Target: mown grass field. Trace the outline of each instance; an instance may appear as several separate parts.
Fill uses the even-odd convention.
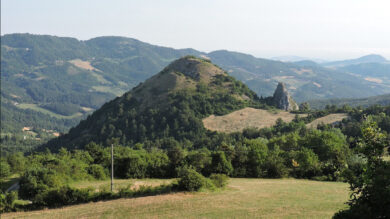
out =
[[[344,203],[348,200],[349,192],[347,184],[338,182],[322,182],[305,180],[287,179],[230,179],[229,185],[225,190],[213,192],[185,193],[181,193],[126,199],[84,204],[66,207],[59,209],[52,209],[29,212],[11,213],[2,215],[2,219],[9,218],[331,218],[335,212],[346,207]]]

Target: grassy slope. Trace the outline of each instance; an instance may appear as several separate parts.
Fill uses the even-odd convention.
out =
[[[78,117],[80,117],[83,115],[80,113],[76,113],[70,116],[66,116],[55,113],[51,111],[38,106],[39,105],[33,104],[18,104],[17,107],[21,109],[29,109],[44,113],[56,118],[62,119],[70,119]]]
[[[276,120],[279,118],[286,122],[291,122],[294,118],[296,114],[284,111],[271,112],[266,110],[258,109],[248,107],[243,109],[235,111],[226,115],[220,116],[216,116],[212,115],[202,120],[205,127],[206,128],[213,131],[224,132],[229,133],[234,132],[238,132],[242,131],[246,128],[253,127],[257,128],[261,128],[270,127],[276,124]],[[302,117],[307,115],[298,115]]]
[[[326,116],[316,119],[310,123],[306,125],[309,128],[318,128],[316,127],[320,124],[331,124],[342,121],[344,119],[348,118],[348,114],[344,113],[333,113],[335,114],[330,114]]]
[[[286,179],[231,179],[228,187],[225,191],[213,192],[191,193],[181,193],[130,199],[122,199],[111,201],[85,204],[67,207],[60,209],[55,209],[39,211],[4,214],[2,218],[24,217],[29,218],[92,218],[100,217],[107,218],[224,218],[329,218],[338,210],[346,207],[344,203],[348,200],[348,187],[346,183],[330,182],[321,182],[304,180]]]

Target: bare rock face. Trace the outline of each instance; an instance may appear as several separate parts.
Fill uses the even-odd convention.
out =
[[[273,97],[273,101],[277,108],[282,109],[288,111],[295,110],[299,110],[299,106],[297,104],[292,98],[289,94],[285,85],[285,84],[280,82],[277,87],[274,93]]]

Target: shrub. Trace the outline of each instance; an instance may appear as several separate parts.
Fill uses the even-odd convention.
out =
[[[41,194],[53,188],[61,187],[63,180],[56,175],[55,171],[44,168],[31,168],[24,173],[19,183],[20,185],[19,194],[21,198],[32,200],[34,199],[36,195]]]
[[[208,178],[204,178],[204,184],[202,188],[203,190],[203,188],[213,191],[217,188],[214,183],[213,183],[211,179]]]
[[[194,170],[192,169],[187,169],[183,171],[182,172],[181,178],[179,181],[179,187],[184,190],[189,191],[198,191],[206,184],[205,179],[206,178]]]
[[[7,193],[1,193],[0,196],[0,213],[9,212],[14,210],[15,208],[14,209],[15,200],[16,200],[18,196],[16,192],[14,190],[13,192]]]
[[[71,188],[68,186],[64,186],[56,189],[48,190],[42,193],[37,195],[34,201],[34,203],[40,206],[57,207],[65,205],[69,205],[73,204],[84,203],[90,201],[92,196],[92,191],[89,189],[79,189]]]
[[[105,179],[107,178],[107,174],[105,173],[105,169],[100,165],[96,164],[92,164],[88,169],[88,173],[94,177],[95,179],[99,179],[100,180]]]
[[[2,160],[0,163],[0,178],[4,178],[9,176],[11,172],[10,169],[10,164],[9,166],[8,162]]]
[[[137,154],[131,154],[131,155],[116,160],[116,164],[114,166],[116,175],[122,178],[143,178],[146,176],[147,168],[148,165],[144,158],[140,156]]]
[[[211,174],[210,177],[210,179],[214,185],[218,188],[222,188],[226,186],[229,178],[227,175],[223,174]]]

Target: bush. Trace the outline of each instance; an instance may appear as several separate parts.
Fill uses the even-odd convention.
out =
[[[39,194],[43,194],[45,192],[54,188],[58,188],[63,184],[63,180],[57,176],[55,171],[44,168],[31,168],[24,173],[19,183],[20,185],[19,194],[21,198],[30,200],[34,200],[35,196]]]
[[[15,199],[16,201],[18,196],[17,194],[14,190],[13,192],[7,193],[1,193],[0,196],[0,213],[9,212],[13,211],[15,208],[14,209]]]
[[[71,188],[68,186],[64,186],[57,189],[48,190],[42,193],[37,195],[34,201],[34,204],[36,204],[40,206],[57,207],[61,206],[74,204],[83,203],[90,201],[92,196],[92,193],[90,189],[77,189]]]
[[[8,162],[2,160],[0,163],[0,178],[4,178],[9,176],[11,173],[10,168],[10,164],[9,166]]]
[[[179,181],[179,187],[184,190],[187,191],[198,191],[203,187],[205,186],[206,182],[205,177],[200,174],[194,170],[192,169],[185,169],[187,170],[182,171],[181,179]]]
[[[210,177],[210,179],[214,185],[218,188],[222,188],[226,186],[228,182],[229,177],[227,175],[223,174],[211,174]]]
[[[115,169],[115,173],[116,173],[118,177],[125,178],[142,178],[146,177],[147,167],[148,165],[144,158],[136,154],[131,154],[130,156],[121,158],[116,160],[116,164],[114,165]]]
[[[107,178],[107,174],[105,172],[104,168],[100,165],[96,164],[92,164],[88,169],[88,173],[94,177],[96,179],[102,180]]]

